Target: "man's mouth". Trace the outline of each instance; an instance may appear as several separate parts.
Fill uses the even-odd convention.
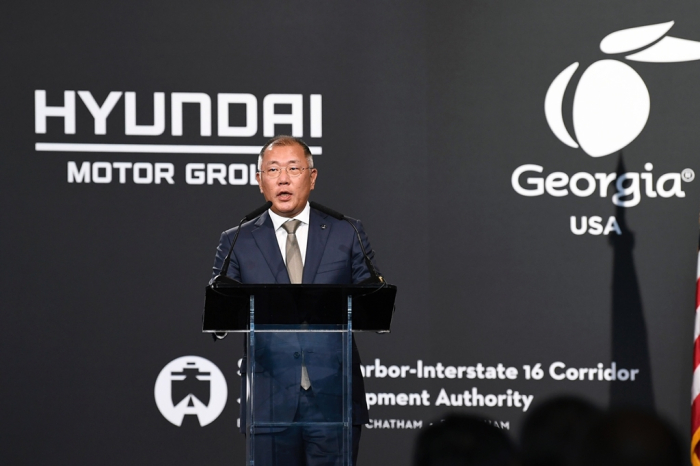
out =
[[[291,199],[292,195],[290,192],[282,191],[277,194],[277,198],[282,201],[287,201]]]

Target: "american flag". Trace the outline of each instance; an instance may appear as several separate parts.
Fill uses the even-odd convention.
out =
[[[700,466],[700,367],[700,244],[699,242],[698,253],[698,265],[696,275],[696,304],[694,334],[693,371],[692,392],[691,401],[692,399],[691,416],[691,461],[693,466]]]

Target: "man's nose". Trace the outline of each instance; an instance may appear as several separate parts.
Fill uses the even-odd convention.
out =
[[[278,178],[278,184],[288,184],[290,180],[290,178],[288,172],[286,168],[282,168],[284,169],[281,169],[280,174]]]

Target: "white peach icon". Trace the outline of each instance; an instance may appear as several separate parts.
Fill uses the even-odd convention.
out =
[[[579,66],[578,62],[572,63],[552,81],[545,98],[545,115],[550,128],[557,138],[572,148],[580,148],[591,157],[602,157],[618,151],[632,142],[642,131],[648,119],[650,108],[650,97],[646,86],[637,72],[624,62],[612,59],[603,59],[593,63],[583,72],[574,94],[573,107],[573,126],[577,141],[568,133],[562,115],[562,105],[565,91],[573,75]],[[654,43],[652,46],[633,54],[625,56],[626,60],[655,63],[667,63],[700,60],[700,42],[664,36],[673,25],[672,21],[663,23],[632,28],[613,32],[601,40],[600,49],[607,54],[617,54],[633,51]]]

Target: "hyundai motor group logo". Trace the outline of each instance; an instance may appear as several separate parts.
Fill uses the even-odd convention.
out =
[[[225,406],[228,394],[226,381],[218,367],[208,360],[197,356],[185,356],[176,359],[167,364],[158,375],[155,385],[155,398],[156,404],[161,413],[168,421],[177,426],[181,426],[185,415],[195,415],[201,426],[206,426],[215,420],[221,413]]]
[[[603,59],[592,64],[583,73],[575,90],[573,102],[573,125],[576,141],[569,133],[564,124],[562,113],[562,104],[565,91],[573,75],[580,65],[576,61],[563,70],[552,82],[546,94],[544,107],[546,119],[551,130],[560,141],[573,148],[581,148],[588,156],[599,157],[611,154],[627,146],[641,133],[647,121],[650,110],[650,96],[644,81],[634,69],[622,61],[611,59]],[[675,22],[669,22],[626,29],[614,32],[605,37],[600,44],[601,51],[607,54],[617,54],[638,51],[623,58],[632,61],[654,63],[670,63],[691,61],[700,59],[700,42],[665,36]]]
[[[104,97],[105,91],[77,90],[34,89],[35,152],[40,153],[68,153],[72,159],[67,161],[66,179],[68,183],[85,184],[154,185],[166,186],[183,183],[194,186],[233,186],[256,185],[257,156],[261,148],[261,137],[268,138],[281,133],[288,133],[295,137],[311,137],[310,151],[315,155],[321,154],[322,120],[322,94],[269,94],[258,96],[249,93],[159,92],[111,91]],[[192,159],[187,163],[179,156],[168,162],[160,159],[162,154],[188,154]],[[153,113],[153,124],[141,122],[141,112]],[[185,136],[197,144],[171,143]],[[78,116],[89,112],[93,122],[87,122]],[[206,161],[207,155],[219,156],[221,161]],[[83,139],[91,133],[95,136],[88,142]],[[148,160],[155,154],[160,160]],[[123,110],[123,120],[117,116]]]

